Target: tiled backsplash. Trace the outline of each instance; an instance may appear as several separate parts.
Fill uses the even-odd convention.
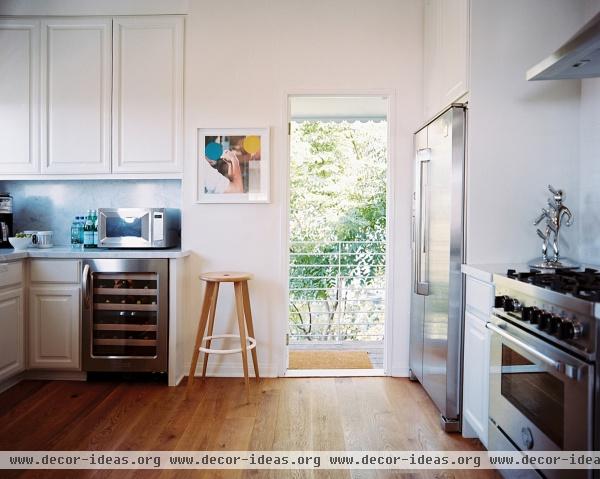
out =
[[[87,180],[83,181],[65,180],[36,181],[0,181],[0,192],[10,192],[13,198],[14,208],[14,223],[15,231],[32,230],[52,230],[54,234],[54,244],[59,245],[66,245],[70,243],[70,226],[75,216],[85,214],[88,209],[96,209],[100,207],[181,207],[181,180]]]

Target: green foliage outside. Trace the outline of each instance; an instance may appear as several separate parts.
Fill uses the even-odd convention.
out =
[[[383,338],[383,310],[385,263],[386,217],[387,124],[383,122],[308,122],[292,123],[291,141],[290,206],[290,317],[292,341],[378,340]],[[337,321],[350,324],[336,328]]]

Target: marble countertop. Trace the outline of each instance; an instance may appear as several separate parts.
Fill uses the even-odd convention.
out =
[[[118,259],[133,258],[177,258],[189,256],[190,251],[179,248],[161,249],[92,249],[88,250],[80,249],[76,249],[69,246],[56,246],[48,249],[29,248],[26,250],[15,250],[11,248],[0,248],[0,261],[12,261],[27,258],[56,258],[65,259],[72,258],[83,259],[88,258],[92,259],[97,258],[114,258]]]
[[[461,267],[461,271],[465,274],[485,282],[491,283],[493,280],[493,274],[506,274],[508,269],[513,269],[517,271],[529,271],[530,267],[524,263],[501,263],[497,264],[463,264]]]

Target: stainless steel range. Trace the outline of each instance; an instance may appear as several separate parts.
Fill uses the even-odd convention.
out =
[[[489,450],[551,451],[556,450],[598,450],[600,446],[600,428],[595,425],[595,416],[600,406],[597,389],[600,385],[597,366],[598,322],[600,318],[600,273],[593,269],[580,270],[533,270],[521,273],[509,270],[506,275],[494,275],[496,290],[495,309],[487,327],[491,330],[490,423]],[[575,478],[593,477],[589,471],[574,471],[544,470],[539,473],[548,478],[570,477]],[[523,471],[514,471],[523,476]],[[511,470],[504,475],[511,476]]]

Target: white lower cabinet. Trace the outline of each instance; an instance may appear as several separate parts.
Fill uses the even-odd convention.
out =
[[[480,439],[485,446],[487,446],[488,428],[489,374],[489,357],[490,343],[489,332],[485,325],[485,321],[467,311],[465,315],[464,340],[464,366],[463,389],[463,411],[464,419]]]
[[[464,331],[463,366],[463,422],[462,433],[464,437],[478,437],[487,448],[488,440],[489,383],[490,334],[485,324],[489,321],[493,308],[495,289],[490,276],[489,280],[483,280],[467,274],[466,280]]]
[[[0,292],[0,381],[8,378],[23,371],[25,369],[24,304],[24,293],[22,288],[18,288]]]
[[[80,351],[80,285],[44,285],[31,287],[29,291],[29,367],[33,369],[68,369],[77,370],[81,368]]]

